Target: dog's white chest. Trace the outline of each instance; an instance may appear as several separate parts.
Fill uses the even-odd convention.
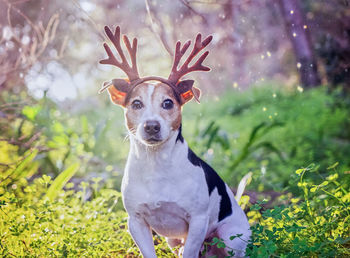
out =
[[[159,234],[164,236],[181,237],[179,238],[186,237],[188,229],[188,223],[189,215],[184,209],[174,202],[158,201],[159,202],[143,203],[138,205],[136,209],[137,215],[143,217],[147,224],[155,230]]]
[[[150,227],[155,230],[158,234],[169,237],[186,237],[188,230],[188,224],[190,217],[191,205],[195,206],[193,198],[190,193],[191,182],[184,182],[182,185],[178,183],[178,180],[174,181],[164,180],[156,177],[154,180],[150,179],[145,181],[142,180],[143,184],[140,184],[141,181],[133,180],[124,190],[123,196],[124,200],[124,204],[129,213],[133,214],[145,220]]]
[[[192,176],[186,175],[178,171],[173,171],[169,168],[168,173],[162,175],[161,171],[156,171],[147,175],[140,174],[135,176],[128,173],[124,175],[122,187],[123,198],[126,209],[132,212],[138,212],[155,215],[159,213],[164,213],[166,218],[169,214],[177,214],[181,218],[185,218],[184,212],[190,214],[192,210],[206,202],[208,197],[205,194],[207,191],[205,180],[203,176],[200,176],[201,171],[193,171]]]
[[[192,215],[200,211],[206,212],[209,200],[208,191],[202,169],[193,167],[186,157],[186,153],[181,152],[184,157],[181,161],[174,164],[170,162],[158,162],[156,163],[133,160],[127,164],[126,170],[123,178],[122,189],[124,205],[128,213],[139,217],[146,221],[149,226],[161,235],[173,238],[185,238],[188,231],[188,225]]]

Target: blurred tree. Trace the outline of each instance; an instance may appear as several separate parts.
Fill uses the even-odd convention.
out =
[[[16,67],[10,75],[3,76],[9,68],[0,70],[0,88],[16,86],[25,90],[24,83],[30,88],[35,83],[33,79],[48,75],[55,83],[48,83],[41,88],[48,91],[48,96],[52,97],[59,86],[56,79],[61,76],[56,70],[64,71],[70,78],[68,83],[64,83],[67,87],[76,88],[76,96],[85,97],[96,93],[97,84],[114,76],[125,76],[117,69],[101,67],[96,63],[104,54],[101,46],[104,39],[103,25],[122,26],[122,32],[139,37],[140,47],[139,56],[141,74],[158,74],[167,77],[171,64],[171,54],[177,40],[185,41],[192,38],[198,32],[215,35],[207,62],[212,68],[212,72],[193,76],[203,89],[203,93],[216,96],[230,87],[244,88],[257,83],[270,80],[282,81],[287,85],[296,85],[298,74],[302,83],[305,87],[319,84],[321,76],[324,82],[327,75],[328,82],[335,84],[345,83],[349,86],[350,76],[350,38],[350,23],[347,0],[336,0],[329,2],[322,0],[307,0],[298,2],[293,0],[262,0],[258,1],[244,0],[149,0],[142,1],[110,0],[77,0],[67,1],[29,0],[0,0],[0,29],[2,36],[0,43],[0,56],[1,68],[5,64],[12,69]],[[58,19],[51,23],[56,36],[48,41],[40,41],[53,15],[59,15],[59,25]],[[45,50],[39,50],[28,59],[23,57],[35,43],[46,45]],[[26,81],[21,84],[13,83],[11,77],[31,81],[31,86]],[[30,78],[26,76],[27,70],[33,74]],[[130,20],[130,14],[137,18]],[[320,74],[317,71],[317,58]],[[281,26],[284,20],[287,26]],[[61,49],[65,49],[63,57]]]
[[[50,55],[47,55],[51,49],[56,37],[56,33],[59,22],[59,16],[57,13],[49,14],[44,11],[47,6],[47,1],[16,1],[12,2],[4,0],[0,2],[0,30],[2,30],[2,37],[0,41],[0,89],[5,89],[11,91],[18,91],[25,90],[24,83],[25,76],[32,66],[38,63],[50,60]],[[57,58],[63,53],[64,45],[62,45],[55,58]]]
[[[314,54],[310,35],[305,20],[303,12],[300,6],[299,0],[279,0],[280,5],[283,18],[285,22],[287,33],[292,43],[297,63],[297,67],[299,71],[300,78],[302,86],[309,87],[316,86],[320,84],[320,79],[317,66],[316,58]]]
[[[309,0],[304,3],[304,8],[307,12],[307,17],[310,21],[313,27],[313,36],[316,43],[316,49],[318,54],[323,62],[325,70],[325,73],[330,84],[336,86],[342,84],[350,91],[350,10],[350,1],[346,0],[323,1]]]

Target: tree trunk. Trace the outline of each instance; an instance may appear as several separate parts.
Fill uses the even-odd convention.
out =
[[[305,87],[311,87],[316,86],[320,84],[320,76],[319,78],[315,54],[314,56],[312,45],[311,38],[309,34],[309,30],[306,25],[304,16],[300,6],[299,0],[279,0],[281,10],[283,19],[284,19],[287,33],[289,36],[292,43],[297,63],[297,67],[299,72],[301,84]]]
[[[246,48],[241,42],[246,38],[242,35],[239,30],[239,20],[240,12],[239,7],[232,2],[233,1],[228,0],[227,5],[223,5],[224,10],[223,10],[231,25],[232,30],[228,31],[229,35],[230,45],[231,45],[230,49],[231,55],[231,63],[232,63],[230,67],[234,67],[238,69],[232,70],[231,68],[231,76],[234,87],[248,87],[251,83],[250,79],[247,75],[246,66],[247,68],[246,59],[247,61],[246,52]]]

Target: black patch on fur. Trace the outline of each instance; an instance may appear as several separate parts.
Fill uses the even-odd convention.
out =
[[[201,164],[202,160],[199,158],[197,156],[189,147],[188,149],[188,158],[191,163],[196,166],[201,166]],[[209,189],[209,193],[211,192]]]
[[[212,168],[205,162],[198,157],[196,155],[189,147],[188,152],[188,158],[191,163],[195,166],[199,166],[203,169],[208,187],[209,195],[210,196],[215,187],[217,188],[218,192],[218,194],[221,195],[221,198],[219,216],[218,220],[220,221],[232,214],[232,206],[231,201],[228,194],[226,190],[226,187],[224,182],[215,171],[213,168]]]
[[[180,124],[178,136],[177,135],[176,142],[178,141],[178,140],[183,143],[184,141],[184,139],[182,135],[182,124]]]

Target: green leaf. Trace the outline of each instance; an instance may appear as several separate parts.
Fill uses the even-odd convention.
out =
[[[264,148],[274,153],[276,153],[281,160],[282,161],[284,162],[284,159],[281,151],[271,143],[269,142],[263,141],[265,142],[262,142],[256,145],[255,148],[256,150],[260,148]]]
[[[295,173],[299,175],[305,170],[303,169],[298,169],[298,171],[297,169]]]
[[[242,236],[244,234],[237,234],[233,236],[229,236],[231,237],[228,239],[232,240],[238,237],[238,238]]]
[[[215,121],[211,121],[204,131],[202,132],[200,136],[203,137],[205,137],[208,133],[209,135],[209,132],[213,129],[211,128],[215,125]]]
[[[339,165],[339,162],[337,162],[327,168],[327,170],[333,169]]]
[[[252,206],[251,206],[250,210],[254,211],[255,210],[259,210],[263,207],[259,206],[261,205],[255,204]]]
[[[53,182],[49,188],[46,195],[50,200],[52,200],[56,197],[58,193],[71,178],[77,171],[79,169],[79,165],[77,162],[69,167],[60,174],[57,177]]]
[[[315,192],[317,189],[316,185],[314,188],[313,186],[310,190],[310,192]]]
[[[230,236],[230,238],[228,239],[232,240],[236,238],[237,236],[235,234],[234,236]]]
[[[217,244],[217,248],[225,248],[226,246],[226,244],[222,241],[221,241]]]
[[[25,159],[21,161],[18,165],[11,173],[11,177],[16,178],[23,177],[27,177],[26,172],[28,173],[30,172],[29,168],[28,170],[25,170],[25,169],[30,162],[35,158],[38,153],[38,149],[34,149],[33,152],[28,155]]]
[[[212,243],[211,241],[210,245],[214,245],[218,243],[218,242],[221,240],[216,237],[215,236],[212,240]]]
[[[327,181],[322,182],[319,186],[320,187],[322,187],[328,185],[329,182]]]
[[[249,139],[247,145],[249,145],[249,146],[254,142],[259,131],[260,130],[265,127],[266,127],[266,123],[264,122],[261,123],[253,128],[253,129],[249,137]]]
[[[40,112],[41,108],[40,106],[25,106],[22,110],[22,114],[28,118],[29,120],[34,121],[35,118],[39,112]]]

